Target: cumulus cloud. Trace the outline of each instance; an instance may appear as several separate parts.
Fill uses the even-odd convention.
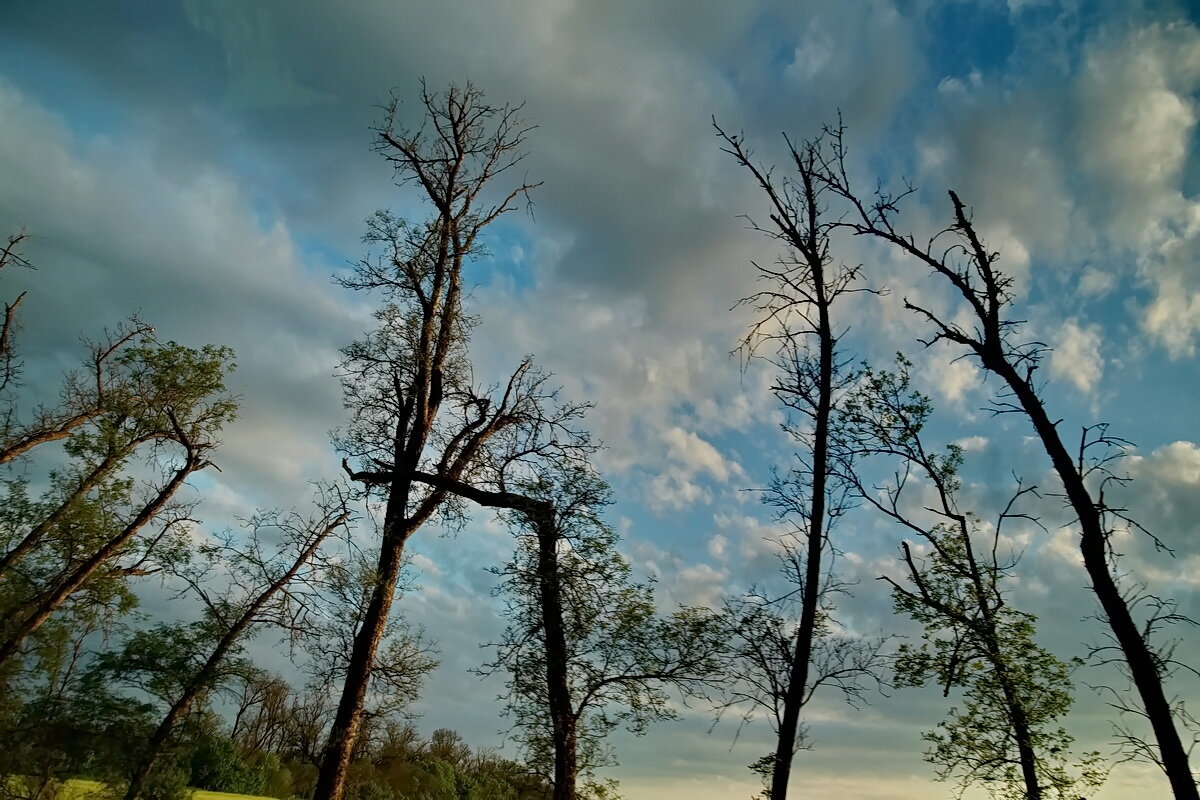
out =
[[[1104,363],[1100,352],[1101,342],[1101,333],[1098,325],[1080,326],[1076,320],[1067,320],[1056,332],[1052,342],[1053,351],[1050,357],[1050,371],[1053,376],[1068,379],[1076,388],[1085,393],[1093,391],[1103,376]]]
[[[1117,342],[1146,338],[1189,369],[1200,327],[1200,206],[1192,197],[1200,60],[1197,30],[1151,5],[1105,2],[1095,14],[1033,0],[981,6],[1012,38],[1011,52],[965,45],[948,56],[944,3],[786,1],[631,4],[499,0],[495,3],[264,1],[251,12],[232,4],[192,0],[159,8],[152,31],[137,14],[19,1],[0,23],[0,67],[12,75],[0,88],[0,224],[29,226],[41,272],[12,280],[33,287],[25,320],[29,380],[47,385],[79,354],[76,339],[139,309],[165,335],[192,344],[215,340],[238,349],[244,416],[229,432],[210,494],[216,514],[260,504],[287,505],[332,463],[325,434],[342,415],[332,370],[339,348],[369,324],[369,302],[331,290],[325,277],[358,255],[362,218],[379,206],[422,213],[368,149],[374,106],[396,90],[401,124],[417,120],[419,75],[433,88],[472,79],[496,102],[522,102],[532,124],[526,174],[540,181],[534,219],[512,214],[493,230],[472,301],[482,320],[473,344],[478,380],[494,381],[528,352],[555,375],[570,399],[597,401],[587,424],[606,445],[597,462],[616,487],[621,527],[636,567],[658,575],[667,595],[700,603],[777,574],[778,526],[741,491],[791,456],[764,368],[741,372],[730,354],[749,318],[729,306],[756,289],[751,261],[771,263],[778,244],[746,231],[738,213],[763,218],[763,196],[716,146],[709,121],[746,131],[766,163],[784,164],[779,130],[803,139],[844,112],[852,176],[861,188],[910,176],[921,191],[906,201],[901,223],[920,238],[945,227],[949,211],[944,189],[958,189],[1019,290],[1017,309],[1056,349],[1047,366],[1057,384],[1093,394],[1118,371]],[[838,260],[863,264],[885,296],[858,296],[845,306],[846,342],[874,360],[915,349],[920,380],[947,410],[931,425],[979,457],[981,510],[1008,486],[1010,463],[1038,475],[1012,424],[1001,432],[966,426],[993,385],[947,347],[920,352],[912,341],[930,331],[898,302],[906,296],[968,324],[948,289],[877,242],[838,240]],[[466,674],[500,625],[485,566],[505,562],[512,542],[502,525],[480,519],[460,535],[473,545],[428,535],[413,544],[424,585],[404,598],[404,611],[440,631],[446,663],[428,689],[429,723],[459,726],[472,741],[486,741],[498,724],[477,702],[499,690]],[[929,783],[915,777],[921,746],[913,723],[930,710],[905,696],[887,700],[869,725],[840,724],[842,708],[821,707],[822,761],[803,773],[809,789],[861,797],[928,797]],[[1186,586],[1198,464],[1195,444],[1177,441],[1129,462],[1140,518],[1182,552],[1177,561],[1158,561],[1136,537],[1127,539],[1133,568],[1169,586]],[[1081,639],[1077,618],[1088,610],[1073,532],[1059,525],[1057,499],[1045,500],[1053,534],[1015,530],[1014,546],[1027,547],[1020,592],[1064,643]],[[637,764],[643,798],[668,785],[700,800],[746,786],[712,780],[753,760],[702,737],[663,735]],[[895,569],[895,532],[858,517],[842,526],[846,574],[859,582],[846,606],[855,629],[896,625],[875,576]],[[672,757],[711,774],[692,783],[667,774]],[[884,779],[841,755],[867,748]],[[1176,377],[1155,373],[1146,382],[1177,395]],[[46,281],[71,276],[51,297]],[[1100,726],[1080,739],[1100,745]]]
[[[249,507],[307,495],[309,481],[333,471],[325,433],[340,416],[337,385],[331,378],[339,339],[348,340],[358,320],[339,303],[319,264],[307,264],[286,225],[279,220],[263,223],[253,211],[253,199],[234,176],[216,169],[181,177],[161,168],[136,135],[124,144],[73,133],[64,122],[11,85],[0,83],[0,164],[9,178],[0,188],[0,219],[10,231],[22,223],[34,237],[28,252],[40,271],[17,278],[31,287],[25,322],[29,381],[44,390],[57,382],[59,368],[77,357],[79,336],[98,337],[104,328],[135,312],[155,326],[158,337],[196,346],[209,342],[234,347],[239,367],[229,386],[241,399],[240,419],[227,429],[217,460],[225,471],[215,478],[243,496]]]
[[[693,432],[672,426],[661,435],[666,448],[666,458],[649,483],[649,499],[652,507],[659,509],[680,509],[708,501],[711,495],[708,489],[699,482],[702,475],[718,484],[727,484],[736,479],[745,479],[746,473],[739,463],[724,456],[711,444]]]
[[[1111,45],[1092,48],[1078,84],[1080,165],[1097,185],[1087,197],[1117,248],[1126,248],[1137,254],[1139,276],[1155,292],[1142,317],[1144,329],[1176,358],[1192,354],[1200,319],[1200,286],[1191,267],[1200,248],[1200,212],[1182,188],[1197,117],[1195,94],[1200,88],[1200,31],[1193,25],[1179,22],[1148,26]]]

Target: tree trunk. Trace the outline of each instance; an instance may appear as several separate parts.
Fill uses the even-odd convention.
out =
[[[405,543],[414,529],[408,519],[401,519],[389,527],[385,519],[385,534],[381,547],[377,578],[360,631],[355,637],[343,690],[323,754],[314,793],[314,800],[342,800],[351,760],[359,732],[365,700],[377,651],[386,629],[402,562]],[[394,503],[402,510],[407,502],[407,487],[402,500],[389,500],[388,516],[392,515]]]
[[[809,268],[818,318],[816,327],[819,355],[811,469],[812,478],[801,615],[779,729],[770,789],[770,800],[786,800],[792,762],[796,748],[800,714],[804,701],[819,608],[822,555],[826,529],[826,495],[829,473],[829,430],[832,405],[835,338],[830,321],[830,299],[824,282],[825,268],[817,240],[816,200],[809,177],[805,173],[804,180],[809,212],[808,240],[793,242],[805,257]]]
[[[548,511],[535,521],[538,537],[538,564],[539,598],[546,653],[547,700],[554,737],[554,777],[553,800],[576,800],[577,758],[576,720],[568,680],[568,652],[562,611],[563,607],[557,549],[560,538],[553,517],[553,511]]]
[[[1057,472],[1080,525],[1080,550],[1095,593],[1121,650],[1157,741],[1161,763],[1177,800],[1200,800],[1186,750],[1179,735],[1164,688],[1158,659],[1143,636],[1109,568],[1107,538],[1100,512],[1087,487],[1083,476],[1060,438],[1057,428],[1031,386],[1006,362],[992,366],[985,361],[984,365],[1001,376],[1008,384],[1032,422]]]
[[[985,646],[1003,693],[1011,730],[1017,746],[1019,761],[1026,790],[1026,800],[1041,800],[1042,792],[1038,775],[1036,757],[1025,706],[1013,682],[1008,665],[1001,648],[996,614],[997,606],[993,605],[992,594],[996,586],[994,580],[985,586],[982,570],[976,558],[968,524],[963,516],[955,515],[969,570],[976,605],[979,609],[983,620]]]

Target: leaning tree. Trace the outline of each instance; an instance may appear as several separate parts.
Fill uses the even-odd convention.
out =
[[[1024,416],[1048,457],[1059,484],[1058,493],[1075,520],[1083,564],[1122,663],[1140,699],[1140,710],[1153,730],[1156,747],[1147,749],[1166,774],[1176,800],[1200,800],[1197,784],[1189,764],[1189,753],[1177,724],[1178,708],[1173,706],[1165,685],[1171,667],[1169,654],[1148,640],[1157,620],[1137,621],[1130,598],[1121,588],[1116,554],[1110,538],[1118,526],[1140,527],[1110,500],[1113,481],[1123,481],[1110,468],[1127,443],[1108,434],[1106,425],[1086,425],[1075,443],[1070,442],[1046,401],[1039,371],[1047,347],[1023,333],[1024,322],[1014,314],[1014,278],[999,267],[999,253],[986,247],[969,210],[954,191],[948,192],[952,219],[946,227],[923,241],[898,226],[899,203],[911,188],[898,195],[879,188],[872,197],[858,194],[848,177],[842,129],[827,130],[832,145],[828,157],[802,166],[806,179],[821,187],[829,197],[845,204],[846,212],[837,225],[854,234],[882,241],[929,270],[949,287],[960,306],[944,313],[917,299],[904,298],[904,306],[927,324],[932,331],[923,342],[926,346],[947,345],[998,379],[1001,390],[993,409],[997,413]]]

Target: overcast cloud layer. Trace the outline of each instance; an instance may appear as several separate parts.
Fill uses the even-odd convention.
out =
[[[766,388],[771,375],[730,358],[748,318],[730,306],[754,289],[752,261],[769,262],[775,253],[738,215],[765,215],[762,198],[716,143],[711,121],[745,133],[764,162],[779,160],[782,130],[801,140],[841,115],[847,127],[851,169],[862,188],[909,179],[917,187],[903,218],[918,233],[945,225],[947,187],[962,195],[1018,285],[1031,334],[1050,344],[1047,396],[1066,431],[1101,420],[1135,443],[1129,506],[1176,554],[1173,559],[1132,534],[1121,542],[1131,572],[1200,617],[1200,467],[1197,350],[1200,340],[1200,13],[1188,3],[895,0],[608,3],[591,0],[430,1],[225,0],[15,0],[0,18],[0,234],[26,227],[37,272],[6,276],[6,298],[27,287],[22,343],[30,387],[49,386],[82,355],[79,340],[138,312],[165,338],[235,347],[242,416],[228,432],[200,514],[212,522],[304,501],[308,482],[337,471],[326,434],[343,420],[335,371],[339,348],[369,325],[370,301],[332,286],[329,277],[360,256],[361,221],[379,206],[420,214],[413,193],[393,187],[388,168],[370,149],[370,126],[392,92],[415,120],[419,85],[474,81],[496,103],[520,103],[533,124],[526,169],[539,188],[534,218],[512,215],[490,232],[490,257],[472,268],[480,374],[499,375],[528,352],[554,373],[572,398],[597,402],[589,423],[607,446],[600,464],[618,492],[612,516],[640,573],[657,575],[666,602],[707,603],[774,574],[770,515],[749,492],[791,457]],[[943,291],[918,268],[864,242],[843,242],[842,259],[865,264],[884,295],[859,300],[848,338],[866,359],[907,350],[940,410],[936,433],[967,448],[970,494],[985,517],[1011,486],[1012,474],[1052,487],[1043,458],[1020,420],[981,413],[992,391],[971,366],[915,345],[923,327],[901,308],[905,295],[938,305]],[[418,588],[405,597],[402,610],[442,641],[443,662],[421,701],[422,728],[455,727],[473,744],[501,744],[496,683],[469,675],[500,628],[486,568],[507,558],[508,533],[482,515],[452,542],[424,532],[414,544]],[[815,750],[798,754],[796,791],[851,800],[939,797],[918,736],[947,710],[939,694],[904,691],[853,712],[826,696],[810,712]],[[767,725],[709,730],[703,707],[637,741],[618,737],[619,777],[630,800],[743,796],[758,787],[745,766],[770,748]],[[1070,529],[1055,502],[1045,502],[1048,529],[1012,533],[1024,553],[1017,604],[1042,616],[1043,641],[1062,657],[1081,655],[1101,638]],[[895,573],[898,532],[866,515],[844,526],[842,569],[860,584],[841,621],[857,631],[903,631],[876,576]],[[1109,748],[1109,710],[1083,686],[1070,726],[1085,748]],[[1165,782],[1145,765],[1121,765],[1098,798],[1166,795]],[[1200,703],[1197,681],[1180,676],[1174,691]],[[1102,668],[1085,668],[1080,684],[1109,680]],[[1200,664],[1200,650],[1188,641],[1179,652]]]

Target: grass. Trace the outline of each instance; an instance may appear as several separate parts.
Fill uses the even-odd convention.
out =
[[[60,800],[89,800],[93,796],[105,791],[105,785],[97,781],[81,779],[71,779],[65,782],[60,793]],[[191,800],[277,800],[269,797],[194,789],[191,795]]]
[[[270,797],[221,792],[197,789],[193,791],[192,800],[278,800]]]

